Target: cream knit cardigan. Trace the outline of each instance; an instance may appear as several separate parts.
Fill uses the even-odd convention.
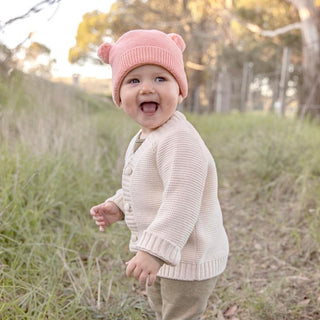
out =
[[[223,226],[223,220],[217,193],[218,189],[215,163],[213,158],[197,131],[186,119],[182,113],[176,111],[172,117],[163,125],[148,135],[141,147],[134,154],[133,150],[135,141],[139,133],[132,139],[127,150],[122,179],[122,188],[112,197],[106,201],[112,201],[123,211],[126,223],[131,231],[130,250],[134,252],[141,250],[157,257],[165,262],[158,272],[158,276],[168,278],[182,280],[202,280],[212,278],[223,272],[226,266],[229,248],[227,235]]]

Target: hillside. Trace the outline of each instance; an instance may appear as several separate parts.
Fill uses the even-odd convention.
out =
[[[112,226],[104,233],[99,233],[89,214],[90,207],[104,200],[119,187],[124,154],[127,144],[137,128],[109,99],[100,95],[91,95],[69,85],[52,83],[16,72],[9,75],[0,71],[0,284],[0,316],[1,320],[24,319],[66,319],[70,320],[105,319],[153,319],[144,294],[135,281],[124,277],[125,263],[132,255],[128,250],[129,230],[122,224]],[[241,114],[234,113],[221,115],[186,115],[200,132],[214,156],[217,164],[220,188],[219,193],[231,250],[228,268],[219,280],[216,290],[211,297],[205,319],[278,320],[309,320],[320,319],[320,232],[320,127],[315,124],[284,119],[259,113]]]
[[[72,77],[65,77],[53,78],[53,82],[63,83],[76,86],[80,89],[92,94],[102,94],[111,96],[111,79],[100,79],[89,77],[82,77],[79,75],[75,75]]]

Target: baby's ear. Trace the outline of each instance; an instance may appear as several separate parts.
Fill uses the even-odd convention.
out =
[[[99,46],[97,54],[98,56],[104,63],[109,64],[109,57],[110,51],[112,47],[112,45],[108,43],[105,43]]]
[[[185,51],[186,45],[182,37],[179,35],[175,33],[171,33],[167,35],[176,43],[176,44],[183,53],[184,49]]]

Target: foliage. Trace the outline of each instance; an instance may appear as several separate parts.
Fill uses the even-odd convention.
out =
[[[79,56],[83,60],[91,49],[89,44],[95,45],[101,43],[104,35],[115,40],[126,31],[137,28],[157,28],[167,32],[177,32],[183,35],[188,44],[186,61],[191,61],[198,64],[217,65],[217,56],[222,57],[223,50],[227,45],[234,49],[233,58],[241,51],[251,52],[253,48],[257,48],[262,45],[267,47],[271,44],[284,46],[288,44],[295,47],[300,36],[298,31],[294,36],[288,35],[272,40],[263,38],[250,32],[233,18],[239,17],[246,21],[259,25],[265,29],[275,29],[299,20],[297,13],[294,7],[284,0],[273,0],[267,3],[261,0],[257,1],[239,0],[234,2],[234,7],[226,7],[226,1],[203,0],[199,1],[192,0],[171,2],[167,0],[162,1],[156,0],[143,1],[139,0],[131,1],[118,0],[112,5],[109,13],[93,12],[84,16],[82,22],[79,26],[76,45],[69,52],[83,52]],[[254,60],[262,59],[262,61],[270,60],[270,53],[266,56],[260,56],[261,52],[252,53]],[[70,57],[70,62],[78,62],[77,55]]]
[[[12,49],[7,48],[6,46],[0,43],[0,68],[4,73],[5,69],[8,72],[12,67],[12,71],[15,68],[22,70],[29,73],[44,77],[50,77],[52,69],[56,62],[57,61],[50,56],[51,50],[43,44],[36,42],[27,41],[27,45],[20,44],[16,48]],[[30,33],[29,38],[33,35]]]
[[[255,72],[269,72],[275,70],[280,59],[283,47],[288,46],[294,49],[295,56],[295,60],[301,60],[301,36],[299,31],[295,31],[284,35],[272,38],[267,38],[257,34],[253,33],[247,29],[243,22],[249,22],[259,26],[265,30],[274,30],[300,20],[294,7],[286,1],[277,0],[269,1],[257,1],[239,0],[235,2],[234,13],[240,19],[232,21],[232,42],[230,46],[224,48],[221,57],[224,62],[229,66],[231,70],[242,68],[244,62],[249,61],[254,63]]]
[[[128,249],[129,234],[125,225],[117,224],[103,233],[99,233],[88,212],[91,206],[102,201],[119,187],[124,153],[129,140],[138,128],[105,97],[91,96],[64,85],[50,83],[36,77],[31,77],[15,71],[8,77],[0,73],[0,182],[0,318],[5,320],[18,319],[153,319],[143,292],[132,279],[124,278],[125,262],[130,256]],[[219,177],[219,193],[231,246],[231,253],[227,271],[220,277],[217,289],[210,299],[205,319],[239,318],[245,320],[287,319],[296,320],[318,319],[319,315],[319,250],[320,204],[318,195],[320,191],[320,138],[318,126],[259,114],[242,114],[232,113],[228,115],[186,115],[200,132],[216,160]]]
[[[11,60],[12,53],[10,49],[5,46],[4,44],[0,43],[0,60],[1,64],[10,60]]]
[[[29,73],[35,74],[38,76],[46,77],[50,77],[52,69],[56,61],[50,57],[51,50],[42,44],[37,42],[31,42],[28,47],[21,47],[18,51],[24,53],[24,58],[22,59],[15,58],[18,67],[25,71]]]
[[[106,14],[95,11],[90,13],[86,13],[83,17],[83,21],[79,25],[76,38],[77,45],[69,50],[69,61],[72,63],[76,62],[80,62],[86,59],[91,59],[97,63],[97,58],[90,53],[97,51],[96,50],[98,45],[100,45],[107,29]]]
[[[26,58],[29,59],[35,60],[40,55],[50,55],[51,51],[50,49],[43,45],[37,42],[32,42],[26,51]]]

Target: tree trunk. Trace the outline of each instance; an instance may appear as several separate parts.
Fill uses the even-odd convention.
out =
[[[300,97],[300,101],[299,114],[303,117],[306,113],[312,117],[320,117],[320,79],[319,75],[320,61],[320,40],[317,19],[318,14],[317,9],[315,6],[314,0],[291,0],[292,3],[296,8],[298,10],[301,22],[301,28],[303,43],[303,82]]]

